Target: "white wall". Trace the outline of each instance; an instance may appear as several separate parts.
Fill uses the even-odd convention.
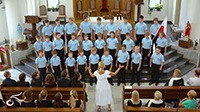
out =
[[[5,11],[5,9],[0,9],[0,17],[1,15],[0,20],[0,43],[4,42],[4,38],[10,39],[9,38],[8,32],[7,21]]]

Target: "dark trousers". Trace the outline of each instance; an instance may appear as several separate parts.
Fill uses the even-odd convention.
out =
[[[89,65],[89,57],[91,53],[90,49],[89,51],[85,51],[84,49],[84,55],[86,56],[87,60],[87,65]]]
[[[61,59],[61,63],[62,69],[63,71],[65,69],[64,58],[64,50],[62,49],[60,50],[56,50],[57,52],[57,56]]]
[[[135,74],[137,77],[137,82],[139,86],[140,83],[140,73],[139,75],[140,70],[138,71],[137,71],[139,64],[137,64],[133,63],[132,66],[132,78],[131,83],[134,83],[135,81]]]
[[[67,34],[67,39],[68,43],[70,39],[71,41],[71,34]]]
[[[144,49],[143,47],[142,54],[143,52],[142,59],[142,66],[143,66],[145,55],[147,58],[148,66],[149,68],[150,59],[150,55],[149,57],[147,56],[149,52],[149,49]]]
[[[97,69],[98,67],[98,64],[91,64],[91,69],[93,74]],[[91,76],[90,78],[90,84],[94,83],[93,82],[93,78]],[[95,79],[95,84],[97,81],[96,76],[94,79]]]
[[[85,65],[78,65],[78,70],[79,72],[82,76],[82,81],[85,81]]]
[[[132,51],[128,51],[129,55],[130,60],[129,58],[129,64],[128,69],[130,70],[131,63],[132,57],[131,59]]]
[[[159,76],[161,71],[159,69],[161,65],[152,64],[152,71],[151,82],[154,82],[155,80],[156,84],[158,84],[159,80]]]
[[[73,52],[73,56],[75,59],[76,60],[77,59],[78,51],[79,50],[75,51],[70,51]]]
[[[87,34],[88,34],[88,36],[89,38],[87,39],[91,40],[90,36],[91,38],[91,33],[82,33],[82,37],[84,38],[84,35]],[[84,40],[84,39],[83,38],[83,40]]]
[[[137,42],[136,40],[135,45],[140,47],[140,51],[141,50],[142,42],[143,37],[144,39],[144,35],[140,35],[136,34]]]
[[[113,84],[112,78],[107,78],[108,82],[111,84]],[[106,65],[105,70],[109,70],[110,69],[110,65]]]
[[[39,68],[40,74],[40,81],[41,79],[44,83],[45,80],[46,74],[46,67],[42,68]]]
[[[98,35],[96,33],[95,35],[96,41],[98,39]]]
[[[110,38],[109,34],[108,36],[107,34],[107,39]]]
[[[60,78],[60,72],[61,74],[60,70],[60,66],[59,65],[57,66],[53,66],[54,71],[55,72],[53,73],[57,82],[58,78]]]
[[[118,74],[118,84],[122,83],[120,82],[125,83],[125,77],[126,73],[125,69],[126,63],[122,63],[118,62],[118,67],[119,65],[119,64],[125,67],[121,68]]]
[[[62,41],[63,40],[65,46],[65,38],[64,34],[62,35],[61,36]]]
[[[121,34],[121,45],[122,45],[124,40],[126,39],[126,35],[125,34]]]
[[[49,61],[50,63],[50,60],[52,56],[52,55],[51,51],[45,51],[45,57],[48,63]]]
[[[115,69],[116,60],[115,53],[116,53],[116,49],[109,49],[110,54],[113,58],[113,65]]]
[[[161,49],[160,53],[163,54],[164,54],[165,48],[166,47],[161,47]]]
[[[68,68],[68,72],[69,72],[70,79],[72,79],[74,75],[74,66],[70,67],[71,66],[66,67]]]
[[[50,37],[50,41],[53,42],[53,35],[50,35],[52,36],[48,36]],[[45,40],[44,39],[44,41],[45,41]]]
[[[97,49],[97,53],[99,56],[101,61],[101,58],[104,52],[104,49]]]
[[[152,40],[153,38],[154,38],[154,41],[153,39],[152,41],[152,54],[153,52],[153,47],[154,45],[156,49],[156,43],[158,36],[155,37],[155,39],[154,36],[155,35],[151,35]]]

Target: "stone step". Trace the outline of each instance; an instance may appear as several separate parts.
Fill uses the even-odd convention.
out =
[[[26,74],[28,77],[32,78],[31,75],[33,72],[38,72],[36,71],[37,70],[31,69],[28,67],[22,64],[17,64],[19,65],[15,65],[14,68],[21,72]]]
[[[178,54],[170,56],[172,58],[166,59],[165,58],[164,66],[165,66],[179,59],[183,58],[183,55],[181,54],[176,53]]]
[[[31,60],[35,62],[36,56],[35,54],[29,54],[31,55],[27,55],[26,57]]]
[[[29,59],[24,59],[26,60],[22,60],[20,61],[22,64],[30,69],[36,70],[37,71],[35,62],[34,61]]]

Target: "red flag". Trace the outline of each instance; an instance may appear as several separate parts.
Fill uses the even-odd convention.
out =
[[[158,36],[159,36],[159,32],[162,31],[164,32],[164,38],[166,38],[167,30],[167,16],[166,16],[160,27],[157,32],[155,36],[155,37]]]

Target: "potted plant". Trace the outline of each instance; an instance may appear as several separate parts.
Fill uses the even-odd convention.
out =
[[[50,13],[51,9],[51,7],[50,9],[48,5],[47,8],[47,9]]]
[[[4,39],[5,46],[3,46],[7,49],[9,49],[9,40],[5,38]]]
[[[54,13],[55,10],[54,5],[53,7],[52,5],[51,9]]]
[[[57,4],[55,10],[58,11],[59,9],[59,4]]]
[[[151,15],[153,11],[153,8],[149,6],[148,9],[148,14]]]
[[[163,5],[161,4],[156,4],[155,6],[155,10],[156,8],[158,12],[159,11],[163,8]]]

